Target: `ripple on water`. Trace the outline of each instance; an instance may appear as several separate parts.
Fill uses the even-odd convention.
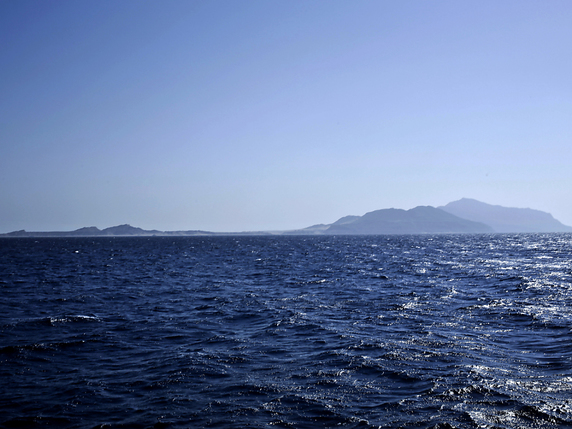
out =
[[[5,382],[0,389],[1,427],[234,427],[457,427],[572,427],[572,266],[570,234],[504,235],[481,235],[324,237],[186,237],[0,240],[0,287],[4,295],[0,303],[0,375]]]

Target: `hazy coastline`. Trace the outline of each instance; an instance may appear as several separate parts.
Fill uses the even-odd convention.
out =
[[[572,232],[572,227],[564,225],[547,212],[525,208],[513,208],[487,204],[473,199],[464,198],[441,207],[419,206],[409,210],[397,209],[382,209],[367,213],[362,216],[348,215],[331,224],[319,224],[296,230],[220,232],[197,230],[166,231],[154,230],[146,230],[126,224],[100,229],[94,226],[81,228],[73,231],[51,231],[39,232],[22,230],[1,234],[0,237],[98,237],[121,236],[203,236],[226,235],[362,235],[385,234],[432,234],[455,233],[533,233]]]

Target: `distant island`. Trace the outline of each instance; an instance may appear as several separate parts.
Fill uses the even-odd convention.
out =
[[[572,228],[564,225],[554,218],[551,214],[537,210],[526,208],[509,208],[498,205],[491,205],[472,199],[464,198],[460,200],[452,202],[439,208],[453,215],[472,221],[484,223],[492,227],[495,232],[503,233],[548,232],[571,232]]]
[[[547,213],[542,211],[525,208],[510,208],[488,204],[472,199],[464,198],[441,207],[421,206],[409,210],[393,209],[385,209],[373,211],[361,216],[346,216],[329,225],[316,225],[297,231],[287,232],[293,234],[324,234],[328,235],[351,234],[417,234],[462,233],[517,233],[550,232],[572,232],[572,227],[564,225]]]
[[[225,235],[361,235],[384,234],[435,234],[458,233],[523,233],[572,232],[572,227],[564,225],[545,212],[526,208],[511,208],[488,204],[472,199],[464,198],[441,207],[421,206],[408,210],[390,208],[373,211],[360,216],[351,215],[343,217],[331,224],[320,224],[297,230],[281,231],[258,231],[227,233],[219,233],[199,230],[171,231],[146,230],[125,224],[100,230],[96,227],[85,227],[73,231],[31,232],[23,230],[0,234],[0,237],[99,237],[122,236],[202,236]]]
[[[197,236],[226,235],[230,233],[217,233],[213,232],[196,230],[182,231],[170,231],[146,230],[126,224],[123,224],[101,230],[95,226],[89,227],[85,227],[72,231],[60,231],[36,232],[21,230],[4,234],[0,234],[0,237],[97,237],[126,236]]]

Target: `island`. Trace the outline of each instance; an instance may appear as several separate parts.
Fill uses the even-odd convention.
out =
[[[440,207],[420,206],[407,210],[391,208],[372,211],[361,216],[351,215],[345,216],[331,224],[318,224],[297,230],[279,231],[215,232],[197,230],[173,231],[146,230],[126,224],[106,228],[101,230],[95,226],[85,227],[72,231],[35,232],[22,230],[1,234],[0,238],[31,237],[90,237],[143,236],[202,236],[225,235],[362,235],[385,234],[437,234],[528,233],[543,233],[572,232],[572,227],[564,225],[548,213],[527,208],[511,208],[488,204],[472,199],[464,198]]]

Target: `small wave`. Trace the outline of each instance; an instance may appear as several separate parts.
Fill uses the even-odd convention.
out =
[[[47,343],[40,343],[20,345],[15,345],[7,346],[0,348],[0,354],[10,354],[19,353],[25,351],[51,351],[60,349],[60,350],[84,344],[87,341],[83,340],[76,340],[72,341],[67,341]]]
[[[101,239],[94,248],[93,241],[43,240],[48,246],[33,254],[29,246],[11,252],[25,254],[27,263],[11,268],[26,285],[20,288],[8,277],[2,287],[9,290],[0,304],[2,316],[1,380],[15,389],[4,389],[1,425],[50,426],[32,416],[70,418],[52,426],[83,427],[113,426],[136,427],[265,427],[269,426],[371,428],[572,427],[571,379],[572,333],[571,241],[562,242],[558,236],[494,236],[342,237],[227,237],[164,239]],[[83,265],[63,247],[91,255]]]

